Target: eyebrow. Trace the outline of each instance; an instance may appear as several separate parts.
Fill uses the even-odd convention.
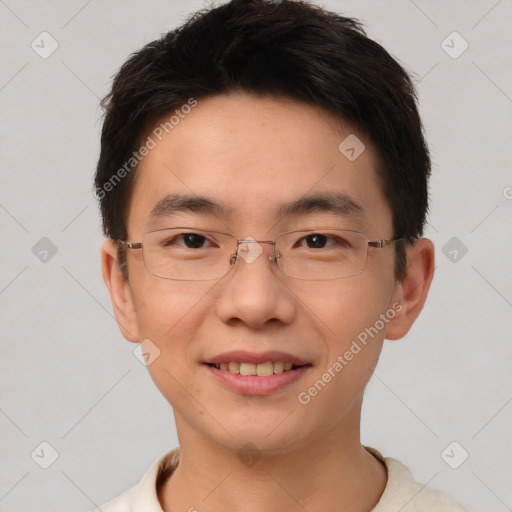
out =
[[[352,217],[361,218],[364,212],[364,208],[347,194],[341,193],[322,193],[305,196],[281,206],[279,213],[280,217],[299,215],[304,215],[317,212],[334,214],[343,217]]]
[[[323,193],[308,195],[281,205],[277,213],[278,218],[293,216],[306,215],[313,213],[330,213],[342,217],[363,218],[364,208],[347,194],[337,192],[335,193]],[[158,201],[149,214],[149,221],[153,221],[163,217],[171,216],[178,213],[187,212],[204,214],[217,217],[227,217],[233,209],[204,196],[171,194]]]
[[[206,197],[200,196],[194,196],[174,194],[168,195],[156,203],[149,215],[149,220],[155,220],[161,217],[170,216],[174,214],[183,212],[200,213],[216,216],[225,216],[229,213],[227,208],[220,204]]]

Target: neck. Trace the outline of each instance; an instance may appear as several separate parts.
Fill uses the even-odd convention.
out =
[[[176,421],[180,442],[180,462],[174,473],[161,488],[159,497],[165,512],[170,512],[179,510],[209,512],[221,510],[243,510],[247,512],[274,512],[285,510],[320,512],[328,510],[359,512],[369,512],[374,508],[385,488],[387,476],[385,466],[362,447],[359,440],[359,418],[354,424],[356,428],[329,431],[296,447],[277,453],[271,450],[261,453],[257,451],[252,452],[246,444],[245,452],[250,456],[240,459],[240,452],[215,443],[184,423],[183,419],[176,414]]]

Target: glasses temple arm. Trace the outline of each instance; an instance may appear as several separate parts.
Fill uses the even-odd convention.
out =
[[[368,241],[368,245],[374,247],[379,248],[383,248],[388,246],[396,242],[406,240],[405,238],[399,238],[395,239],[385,239],[374,241]]]
[[[120,240],[116,240],[117,244],[121,246],[124,249],[142,249],[143,245],[141,242],[137,243],[128,242]]]

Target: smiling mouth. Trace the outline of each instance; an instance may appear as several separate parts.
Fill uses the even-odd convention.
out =
[[[304,367],[311,366],[311,364],[300,365],[296,365],[290,362],[276,361],[275,362],[269,361],[259,364],[235,361],[231,361],[228,363],[221,363],[217,364],[213,363],[206,363],[208,366],[213,367],[219,370],[226,371],[233,374],[238,374],[248,376],[252,376],[267,377],[276,374],[293,371]]]

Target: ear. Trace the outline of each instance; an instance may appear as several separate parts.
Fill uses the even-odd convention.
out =
[[[117,258],[117,246],[113,240],[107,238],[102,245],[101,250],[102,274],[105,284],[109,292],[116,320],[123,335],[129,341],[137,343],[141,341],[138,334],[138,326],[133,299],[129,283],[123,276],[120,269]]]
[[[386,338],[392,340],[400,339],[409,331],[422,310],[428,294],[433,277],[435,262],[435,254],[434,245],[431,240],[422,237],[407,248],[407,272],[402,282],[398,282],[393,296],[393,303],[399,303],[401,307],[397,312],[396,316],[390,321],[386,329]]]

